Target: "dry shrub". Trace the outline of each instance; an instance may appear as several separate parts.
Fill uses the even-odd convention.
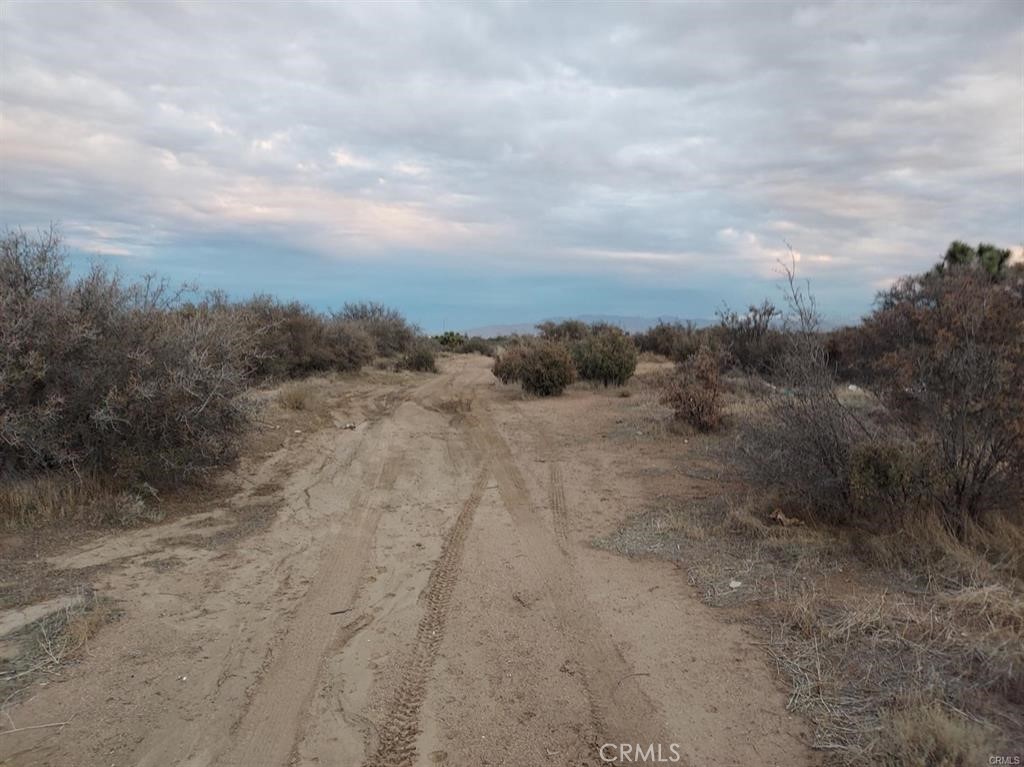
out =
[[[731,357],[732,361],[745,372],[766,376],[773,373],[776,362],[785,347],[785,336],[781,329],[775,326],[775,321],[781,318],[780,310],[766,299],[761,305],[751,305],[746,313],[741,315],[725,307],[718,312],[719,324],[713,329],[711,334],[716,344]]]
[[[419,335],[418,329],[406,320],[400,312],[376,302],[345,303],[341,311],[335,315],[335,319],[343,323],[352,323],[364,330],[373,341],[378,355],[387,356],[403,354],[410,350]]]
[[[721,423],[722,413],[722,397],[720,373],[720,361],[718,355],[705,345],[688,361],[680,365],[677,374],[669,380],[662,394],[662,401],[673,408],[675,418],[684,421],[700,431],[707,432],[717,429]]]
[[[299,377],[313,373],[330,371],[355,372],[371,361],[376,353],[375,342],[361,324],[336,317],[323,315],[298,302],[282,303],[268,296],[258,296],[243,304],[225,310],[240,313],[249,323],[257,351],[254,374],[259,378],[277,379]]]
[[[611,326],[600,326],[595,328],[583,338],[572,344],[572,355],[577,374],[581,379],[600,383],[606,387],[613,384],[620,386],[625,384],[635,371],[637,363],[637,350],[629,336],[619,329]]]
[[[984,271],[948,268],[942,272],[903,280],[880,298],[879,307],[863,324],[864,345],[876,355],[868,366],[870,383],[914,434],[934,446],[940,470],[930,494],[952,529],[962,530],[967,519],[978,520],[991,511],[1019,514],[1024,498],[1024,320],[1024,288],[1019,282],[995,281]]]
[[[583,339],[591,334],[591,327],[581,320],[566,320],[561,322],[547,321],[536,325],[542,339],[569,344]]]
[[[179,481],[225,463],[234,458],[238,438],[250,422],[250,406],[242,396],[248,384],[254,352],[250,330],[236,313],[222,311],[209,301],[183,308],[180,295],[154,279],[131,285],[97,267],[78,281],[70,280],[66,254],[58,234],[52,231],[34,239],[20,232],[7,233],[0,243],[0,441],[0,475],[24,476],[48,469],[84,473],[93,469],[128,480]]]
[[[421,338],[413,343],[403,357],[402,362],[402,368],[413,371],[437,373],[438,369],[436,363],[434,346],[429,339]]]
[[[701,346],[707,342],[707,334],[697,329],[692,322],[686,324],[661,322],[641,333],[634,334],[633,339],[638,351],[662,355],[676,362],[682,362],[698,352]]]
[[[514,342],[503,348],[495,355],[492,367],[492,373],[504,384],[519,382],[527,353],[528,342]]]
[[[562,343],[541,339],[521,339],[497,355],[492,370],[496,377],[504,383],[516,382],[520,383],[524,391],[539,396],[555,396],[561,394],[575,379],[575,369],[570,351]]]

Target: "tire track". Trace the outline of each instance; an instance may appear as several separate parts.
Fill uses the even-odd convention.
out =
[[[339,633],[338,620],[329,614],[342,603],[350,603],[357,591],[367,552],[374,537],[382,509],[381,496],[389,491],[398,473],[398,463],[386,420],[378,428],[382,433],[370,444],[369,453],[363,460],[364,487],[356,490],[348,507],[349,526],[324,555],[316,579],[288,622],[286,633],[272,655],[265,675],[261,677],[227,747],[215,761],[220,764],[242,767],[276,767],[287,763],[301,729],[300,724],[313,693],[322,657],[332,640]]]
[[[442,639],[450,601],[460,571],[465,540],[488,480],[488,471],[485,465],[444,544],[438,561],[429,578],[425,591],[426,611],[418,626],[414,644],[385,721],[379,729],[377,752],[367,763],[368,767],[411,767],[415,761],[419,713],[426,694],[427,682]]]
[[[576,649],[583,691],[587,699],[590,716],[585,729],[588,753],[596,754],[599,744],[606,742],[666,743],[660,711],[647,698],[637,681],[635,672],[609,637],[588,597],[575,569],[568,543],[568,512],[560,467],[553,461],[549,473],[548,498],[552,513],[552,526],[548,527],[531,500],[525,480],[508,445],[484,408],[473,420],[475,440],[490,463],[501,495],[536,569],[542,576],[555,606],[562,631]]]
[[[549,504],[551,508],[553,525],[560,548],[569,556],[568,539],[568,514],[560,465],[556,460],[550,459],[549,482]]]

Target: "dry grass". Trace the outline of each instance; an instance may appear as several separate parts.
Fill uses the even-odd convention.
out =
[[[307,381],[295,381],[283,385],[277,395],[277,401],[284,408],[295,411],[303,411],[311,408],[315,394],[315,387]]]
[[[110,481],[102,481],[93,475],[79,476],[62,473],[52,473],[0,483],[0,528],[12,530],[40,527],[72,521],[93,525],[111,525],[131,527],[160,521],[165,517],[155,490],[144,482],[125,489]]]
[[[116,619],[117,611],[111,601],[98,596],[90,589],[82,588],[75,599],[65,607],[30,625],[13,637],[19,644],[21,651],[17,658],[6,663],[6,668],[0,676],[0,692],[9,703],[38,675],[57,676],[66,664],[79,658],[88,643],[104,625]]]

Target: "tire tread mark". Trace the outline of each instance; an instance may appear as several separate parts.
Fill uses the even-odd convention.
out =
[[[426,695],[427,682],[442,640],[450,601],[460,571],[465,540],[486,486],[489,474],[485,465],[470,494],[443,545],[441,554],[429,578],[424,592],[426,611],[419,623],[414,643],[385,720],[379,730],[377,751],[367,763],[367,767],[412,767],[416,754],[416,741],[419,731],[419,712]]]

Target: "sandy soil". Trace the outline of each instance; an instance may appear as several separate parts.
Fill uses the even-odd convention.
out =
[[[701,604],[678,567],[660,560],[638,561],[592,547],[590,541],[614,531],[657,492],[643,447],[618,436],[624,402],[611,392],[578,389],[554,401],[526,399],[515,389],[496,385],[484,357],[445,359],[441,375],[345,382],[321,428],[292,435],[272,454],[243,466],[244,489],[217,507],[142,530],[106,536],[51,557],[52,568],[89,571],[95,589],[118,603],[123,615],[91,640],[85,657],[56,679],[47,678],[7,707],[2,729],[60,722],[69,724],[0,735],[0,763],[12,765],[276,766],[281,765],[599,765],[602,744],[660,745],[662,762],[624,758],[615,764],[677,763],[691,765],[811,765],[805,722],[785,712],[786,697],[751,637]],[[260,523],[244,528],[247,508],[262,508]]]

